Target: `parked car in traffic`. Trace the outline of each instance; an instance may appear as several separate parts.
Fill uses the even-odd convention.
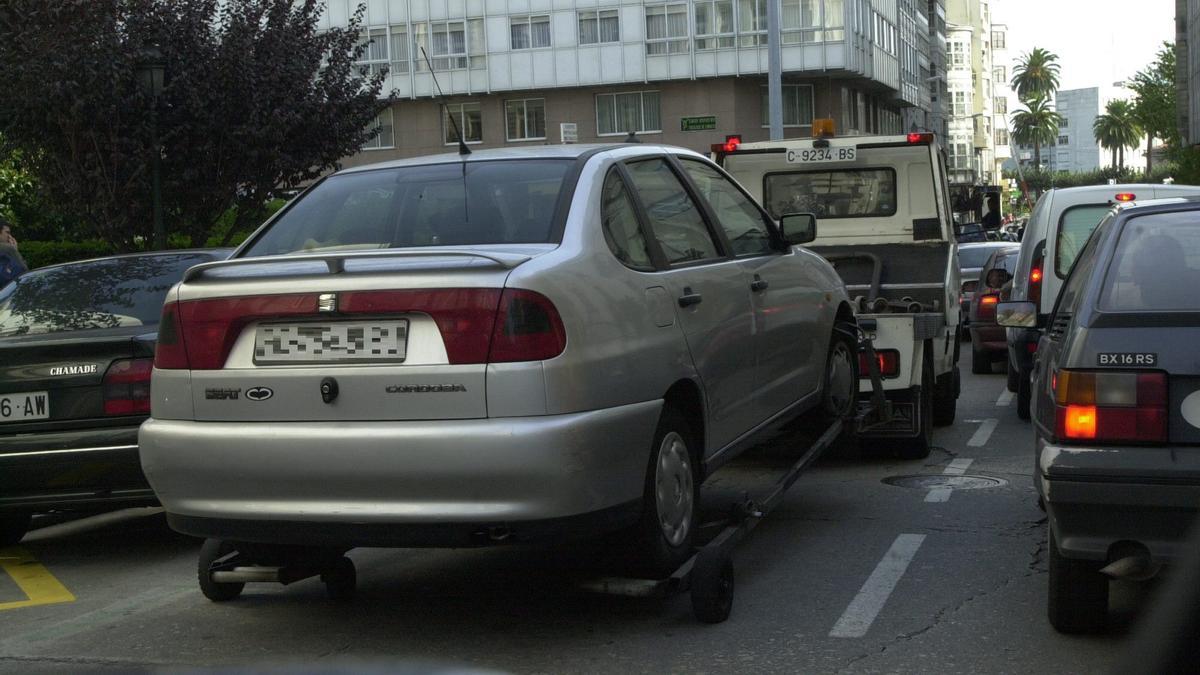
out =
[[[1113,208],[1082,247],[1052,310],[1038,349],[1033,376],[1036,467],[1036,486],[1049,516],[1049,620],[1063,632],[1091,631],[1104,626],[1110,578],[1142,579],[1153,575],[1161,564],[1173,562],[1180,553],[1200,505],[1200,366],[1194,354],[1200,336],[1200,308],[1194,291],[1200,284],[1200,197],[1145,202]],[[1038,307],[1031,301],[1000,304],[1001,324],[1028,327],[1036,324]]]
[[[1097,224],[1113,205],[1172,196],[1200,195],[1200,186],[1152,184],[1118,184],[1056,189],[1045,191],[1035,204],[1024,232],[1011,299],[1033,302],[1038,307],[1039,324],[1044,324],[1059,295],[1063,282],[1080,250]],[[1015,392],[1018,416],[1026,421],[1030,415],[1030,380],[1035,352],[1042,333],[1040,328],[1007,330],[1009,380],[1011,389]]]
[[[137,429],[149,414],[152,358],[163,298],[189,266],[223,259],[230,250],[185,250],[158,253],[125,255],[45,267],[27,273],[0,290],[0,477],[0,547],[21,540],[34,513],[56,510],[88,511],[156,502],[142,474],[138,458]]]
[[[194,267],[167,299],[154,367],[152,417],[141,428],[142,465],[176,530],[210,539],[201,558],[201,588],[212,600],[230,599],[242,588],[206,575],[207,564],[234,554],[254,565],[282,547],[321,546],[341,552],[356,546],[461,546],[585,536],[624,529],[646,574],[665,574],[690,555],[697,528],[697,490],[706,476],[753,443],[758,434],[811,409],[839,418],[852,412],[858,383],[854,317],[840,277],[824,259],[799,246],[816,236],[812,215],[786,215],[779,224],[709,159],[681,148],[640,145],[531,147],[412,159],[344,170],[319,182],[264,225],[226,262]]]
[[[981,241],[959,244],[958,251],[961,285],[960,308],[964,333],[963,337],[969,337],[965,332],[970,323],[969,314],[972,300],[980,281],[980,273],[992,253],[997,250],[1012,248],[1012,242],[987,242]]]
[[[995,248],[981,269],[977,278],[978,285],[969,307],[969,336],[972,346],[972,372],[976,374],[992,373],[993,363],[1005,360],[1007,349],[1005,329],[996,323],[996,309],[998,302],[1008,298],[1019,252],[1019,247]]]

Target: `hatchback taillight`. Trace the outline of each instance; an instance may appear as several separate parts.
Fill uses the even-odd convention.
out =
[[[1132,372],[1061,370],[1056,373],[1052,384],[1054,391],[1056,436],[1065,441],[1141,443],[1165,443],[1168,435],[1167,392],[1167,375],[1161,372]]]
[[[999,294],[986,294],[978,297],[977,319],[984,321],[994,321],[996,314],[996,310],[999,300]]]
[[[106,371],[103,381],[104,414],[113,416],[150,414],[150,391],[153,360],[148,358],[114,361]]]
[[[1044,273],[1043,267],[1045,259],[1044,252],[1044,248],[1040,248],[1033,259],[1029,275],[1029,279],[1027,300],[1036,304],[1040,304],[1042,284]]]

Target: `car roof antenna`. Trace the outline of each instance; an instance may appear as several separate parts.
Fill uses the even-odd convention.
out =
[[[438,94],[438,98],[447,117],[450,121],[458,140],[458,153],[463,156],[470,155],[471,151],[466,144],[461,130],[453,115],[449,113],[448,106],[435,74],[434,69],[425,48],[422,46],[420,50],[429,70],[432,79]]]

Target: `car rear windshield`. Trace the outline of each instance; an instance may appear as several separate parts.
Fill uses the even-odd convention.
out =
[[[788,213],[815,213],[819,219],[885,217],[896,214],[896,173],[890,167],[869,169],[857,169],[772,173],[764,176],[764,195],[766,207],[773,218],[777,219]]]
[[[1195,294],[1200,286],[1200,214],[1193,211],[1154,214],[1133,218],[1124,227],[1106,274],[1099,307],[1103,311],[1123,311],[1191,312],[1200,310]]]
[[[961,268],[979,268],[983,267],[989,257],[997,249],[992,246],[972,246],[968,247],[964,246],[959,249],[959,263]]]
[[[402,167],[334,175],[297,199],[243,255],[249,256],[364,249],[554,242],[556,210],[573,159],[556,160],[503,160]]]
[[[1070,207],[1060,216],[1055,249],[1055,269],[1058,276],[1065,279],[1079,253],[1100,221],[1111,208],[1109,204],[1092,204]]]
[[[30,334],[46,334],[91,329],[158,324],[165,295],[189,267],[214,260],[217,256],[193,253],[115,258],[32,271],[0,290],[0,337]]]

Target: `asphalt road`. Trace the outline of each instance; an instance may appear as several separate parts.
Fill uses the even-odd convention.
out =
[[[287,586],[254,584],[236,601],[216,605],[201,597],[195,581],[197,541],[172,533],[156,510],[132,511],[52,525],[30,533],[20,546],[0,553],[0,671],[27,673],[204,665],[233,668],[250,664],[365,665],[419,659],[515,673],[1018,672],[1104,672],[1127,645],[1130,625],[1150,592],[1145,586],[1119,585],[1113,595],[1114,627],[1102,637],[1068,637],[1055,634],[1046,621],[1045,517],[1034,502],[1030,427],[1018,421],[1001,376],[966,375],[957,423],[935,433],[938,450],[921,462],[847,452],[824,458],[795,484],[784,501],[736,551],[736,598],[730,620],[717,626],[696,623],[686,595],[657,601],[580,593],[577,582],[593,575],[594,548],[498,548],[460,551],[356,550],[350,553],[358,568],[358,596],[347,604],[329,601],[315,578]],[[769,487],[772,475],[788,458],[786,437],[717,474],[706,500]],[[952,491],[897,487],[882,479],[915,474],[980,476],[1001,481],[994,487]]]

